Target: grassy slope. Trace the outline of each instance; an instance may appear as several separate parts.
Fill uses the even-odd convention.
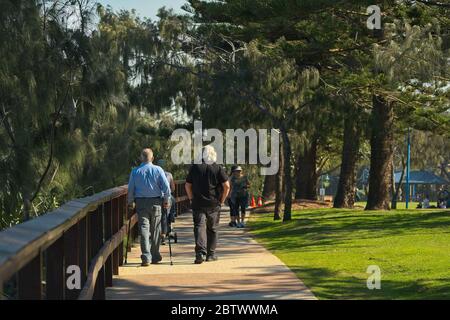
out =
[[[404,202],[398,202],[397,205],[397,209],[406,209],[406,203]],[[409,209],[416,209],[419,202],[410,202],[409,205]],[[363,208],[366,206],[366,202],[356,202],[355,205]],[[430,202],[430,205],[437,205],[436,202]]]
[[[354,210],[317,209],[297,211],[293,215],[293,220],[287,223],[273,222],[271,214],[254,215],[249,225],[257,240],[261,242],[291,268],[320,299],[450,299],[450,210],[400,210],[385,212]],[[382,273],[381,290],[368,290],[366,286],[367,275],[366,270],[369,265],[379,265]]]

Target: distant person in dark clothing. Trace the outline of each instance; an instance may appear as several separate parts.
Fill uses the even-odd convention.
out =
[[[217,260],[216,249],[218,238],[218,229],[220,218],[220,212],[229,192],[230,188],[228,178],[222,166],[216,164],[217,156],[216,152],[212,146],[207,146],[203,148],[203,163],[199,164],[193,164],[190,168],[186,181],[186,191],[192,207],[193,213],[195,244],[195,263],[200,264],[204,262],[206,256],[206,261],[213,261]]]
[[[425,195],[425,196],[421,203],[423,209],[427,209],[431,206],[430,205],[429,195]]]
[[[437,207],[440,208],[444,209],[448,207],[448,201],[450,197],[450,193],[442,186],[441,186],[438,193],[438,198]]]
[[[233,205],[233,203],[231,199],[231,193],[230,193],[227,199],[227,202],[229,206],[230,210],[230,221],[229,226],[232,227],[236,227],[237,225],[237,218],[239,216],[239,212],[237,217],[235,211]],[[230,175],[229,173],[230,181],[234,170],[238,167],[237,165],[233,165],[231,168]]]
[[[234,215],[235,215],[238,221],[237,228],[245,228],[245,222],[246,210],[249,196],[248,192],[248,188],[250,185],[247,177],[243,174],[242,170],[243,169],[239,166],[234,169],[233,174],[230,180],[231,188],[231,200],[233,204]]]

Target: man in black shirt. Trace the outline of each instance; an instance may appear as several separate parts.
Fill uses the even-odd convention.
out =
[[[206,261],[213,261],[217,260],[215,253],[218,237],[217,229],[219,224],[220,216],[220,210],[224,203],[228,195],[230,188],[228,178],[224,170],[220,165],[216,164],[217,156],[213,146],[207,146],[203,148],[203,164],[193,164],[190,169],[186,181],[186,191],[192,206],[193,212],[195,243],[196,242],[195,250],[196,256],[195,263],[200,264],[204,262],[206,254]]]

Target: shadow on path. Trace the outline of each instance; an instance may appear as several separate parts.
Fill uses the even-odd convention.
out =
[[[228,227],[228,212],[222,211],[217,252],[219,260],[214,262],[206,262],[200,265],[194,265],[194,243],[192,219],[191,214],[186,213],[177,218],[175,229],[178,235],[178,244],[172,243],[173,259],[174,266],[169,264],[168,244],[160,248],[163,258],[162,264],[140,267],[140,253],[139,246],[135,244],[128,256],[129,263],[120,268],[119,276],[114,278],[114,286],[107,289],[107,299],[227,299],[231,300],[250,299],[256,300],[267,299],[316,299],[310,291],[297,276],[276,257],[250,237],[245,230]]]

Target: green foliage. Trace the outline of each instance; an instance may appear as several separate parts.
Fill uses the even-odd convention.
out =
[[[149,62],[165,57],[158,25],[148,20],[142,21],[130,12],[115,13],[88,0],[71,3],[64,1],[2,1],[1,5],[0,92],[1,125],[0,130],[0,185],[0,228],[4,228],[33,216],[47,212],[70,199],[126,183],[131,167],[138,164],[137,160],[140,150],[146,146],[154,147],[156,155],[166,154],[169,148],[168,135],[176,125],[176,121],[168,122],[157,114],[171,108],[183,85],[179,82],[166,80],[173,72],[161,67],[155,67]],[[100,17],[98,25],[91,29],[95,10]],[[163,34],[170,33],[164,25]],[[71,23],[66,23],[70,15]],[[175,173],[181,174],[182,168]]]
[[[447,146],[450,118],[448,110],[449,94],[449,71],[448,56],[450,45],[448,9],[420,2],[413,5],[410,1],[382,1],[386,29],[384,38],[375,37],[366,27],[366,8],[372,1],[239,0],[211,1],[190,0],[184,8],[193,15],[176,15],[172,10],[160,9],[157,21],[139,18],[134,11],[114,11],[88,0],[74,1],[46,1],[6,0],[0,2],[0,171],[0,229],[48,211],[69,199],[125,183],[142,147],[151,146],[157,157],[168,160],[172,143],[169,138],[175,127],[191,128],[193,119],[202,119],[205,126],[221,129],[283,127],[293,147],[292,161],[313,141],[318,141],[318,171],[333,170],[339,161],[344,119],[353,118],[365,129],[371,112],[373,94],[380,95],[395,102],[395,129],[400,151],[403,134],[408,126],[428,133],[437,144]],[[418,166],[439,166],[440,173],[445,175],[446,150],[443,146],[436,156],[424,157]],[[254,182],[253,191],[258,194],[262,183],[255,167],[245,167]],[[168,162],[167,168],[177,178],[184,178],[185,168]],[[368,144],[363,140],[360,152],[368,158]],[[417,133],[421,146],[430,148],[423,141],[423,133]]]

